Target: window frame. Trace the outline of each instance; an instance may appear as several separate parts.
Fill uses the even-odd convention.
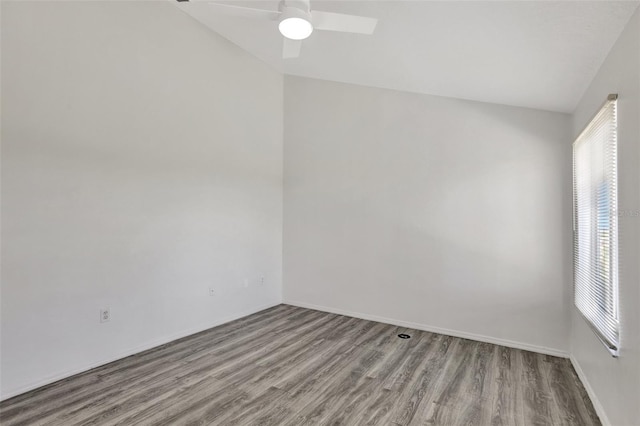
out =
[[[612,356],[617,357],[620,349],[621,333],[619,309],[618,203],[618,145],[617,94],[610,94],[573,143],[572,147],[573,169],[573,210],[574,270],[574,306]],[[589,254],[581,258],[578,218],[580,214],[579,207],[579,197],[585,191],[579,191],[576,160],[579,144],[591,142],[583,138],[594,132],[594,126],[604,126],[596,121],[607,108],[613,108],[613,123],[606,121],[611,127],[611,133],[605,133],[606,141],[602,148],[601,156],[604,162],[610,150],[613,164],[608,167],[602,166],[604,170],[602,180],[596,182],[589,180],[589,190],[590,222],[588,226],[590,248],[585,249]],[[603,206],[598,201],[604,191],[609,192],[606,196],[606,205],[608,209],[608,217],[601,218],[599,208]],[[598,281],[594,274],[600,278],[600,272],[606,269],[607,287],[597,286]],[[582,303],[590,302],[587,313],[579,305],[579,298]],[[584,263],[585,258],[589,264],[586,271],[578,265]],[[579,272],[583,275],[589,273],[588,279],[578,279]],[[601,255],[603,248],[608,248],[606,255]],[[599,131],[601,127],[595,127],[595,133]],[[585,285],[589,295],[585,296]],[[579,285],[582,289],[580,295],[578,289]],[[614,330],[613,339],[610,331]],[[596,254],[590,254],[594,249]],[[604,238],[609,238],[605,243]],[[606,325],[598,325],[599,322]],[[593,295],[599,293],[598,297]]]

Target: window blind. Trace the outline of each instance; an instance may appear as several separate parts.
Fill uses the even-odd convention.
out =
[[[617,356],[619,344],[618,287],[617,159],[617,95],[610,95],[604,105],[575,141],[573,147],[574,225],[574,285],[575,305],[600,339],[614,356]]]

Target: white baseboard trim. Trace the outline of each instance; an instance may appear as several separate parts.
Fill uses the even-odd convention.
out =
[[[409,328],[441,334],[456,337],[499,345],[564,358],[569,358],[569,354],[566,351],[540,346],[477,334],[443,328],[395,319],[387,318],[375,315],[364,314],[356,312],[333,308],[295,301],[285,299],[282,303],[294,306],[332,313],[361,319],[379,322],[397,326]]]
[[[54,374],[45,378],[18,388],[10,390],[0,396],[0,402],[21,394],[55,382],[118,360],[165,344],[181,338],[189,336],[253,314],[272,307],[280,305],[282,301],[278,301],[252,308],[224,318],[168,336],[148,342],[144,344],[122,352],[114,356],[90,363],[78,368]]]
[[[602,405],[597,397],[586,376],[580,365],[577,360],[573,355],[570,355],[569,359],[575,370],[587,393],[593,404],[595,410],[603,426],[611,426],[611,422],[610,422]]]

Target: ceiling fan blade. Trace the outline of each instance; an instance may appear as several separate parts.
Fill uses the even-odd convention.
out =
[[[286,37],[283,37],[284,41],[283,42],[283,58],[286,59],[295,58],[299,57],[302,44],[302,40],[292,40]]]
[[[350,15],[321,11],[311,11],[312,20],[314,29],[332,31],[347,32],[372,35],[377,25],[377,19],[373,18]]]
[[[252,18],[263,19],[276,20],[281,12],[270,10],[249,8],[218,3],[211,2],[207,4],[212,7],[215,11],[225,15],[242,17],[245,18]]]

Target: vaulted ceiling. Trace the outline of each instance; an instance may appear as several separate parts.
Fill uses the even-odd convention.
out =
[[[217,14],[204,0],[176,4],[196,19],[242,48],[286,74],[413,92],[563,112],[572,112],[597,70],[639,3],[634,1],[341,1],[311,0],[312,9],[374,17],[380,20],[373,36],[316,31],[303,43],[301,57],[294,59],[282,59],[282,37],[278,31],[276,22],[255,20]],[[236,5],[277,10],[278,0],[225,2]]]

